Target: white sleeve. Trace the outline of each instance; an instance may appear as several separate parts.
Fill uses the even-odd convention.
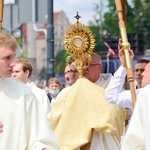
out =
[[[150,112],[150,97],[149,93],[150,89],[150,84],[148,88],[147,86],[146,89],[142,90],[141,91],[138,97],[133,114],[131,120],[129,127],[125,136],[125,138],[122,146],[122,150],[126,150],[141,149],[150,149],[149,134],[150,136],[150,116],[149,118]]]
[[[28,138],[28,148],[26,149],[37,150],[41,150],[45,148],[47,148],[50,150],[58,150],[58,145],[53,132],[45,115],[40,104],[36,99],[32,98],[32,99],[29,103],[26,99],[27,104],[25,105],[26,109],[25,115],[26,121],[25,119],[26,129],[26,134]],[[28,96],[27,98],[29,99]]]
[[[106,89],[105,93],[105,97],[106,101],[107,101],[113,104],[116,104],[122,107],[129,108],[132,110],[133,110],[131,94],[130,95],[130,90],[123,90],[124,83],[126,74],[126,69],[124,67],[120,66],[111,79]],[[136,93],[138,93],[138,90],[136,90]]]
[[[44,111],[45,112],[47,117],[50,123],[50,117],[51,105],[47,95],[45,91],[44,90],[41,92],[42,98],[42,107]]]

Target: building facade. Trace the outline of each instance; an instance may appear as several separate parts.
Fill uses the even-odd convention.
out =
[[[43,68],[46,68],[47,53],[47,49],[46,36],[44,33],[45,32],[36,32],[34,29],[32,24],[30,23],[28,24],[24,24],[22,28],[23,32],[23,50],[25,50],[27,54],[27,60],[28,58],[31,62],[34,68],[34,74],[39,74]],[[70,26],[70,23],[64,11],[59,11],[61,12],[55,12],[54,15],[54,53],[56,57],[57,52],[64,49],[63,42],[63,38],[67,30]],[[42,29],[46,31],[47,25],[48,24],[36,24],[36,26],[38,29]]]

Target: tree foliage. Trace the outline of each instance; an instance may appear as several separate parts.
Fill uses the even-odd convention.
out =
[[[114,1],[110,0],[108,2],[108,7],[107,5],[108,9],[108,10],[104,15],[104,20],[102,24],[103,29],[105,32],[106,37],[108,35],[118,36],[119,35],[118,20],[116,10]]]
[[[90,29],[91,29],[95,39],[95,45],[94,52],[97,53],[98,53],[103,50],[103,43],[102,45],[103,41],[99,32],[99,26],[93,26],[95,25],[91,26],[90,25]],[[98,32],[97,33],[97,31],[98,31]]]
[[[148,0],[134,0],[133,3],[134,20],[134,25],[133,23],[134,31],[134,32],[139,33],[143,33],[144,35],[145,44],[145,48],[150,48],[150,42],[146,41],[149,39],[150,35],[150,18],[149,20],[150,16],[150,1]]]
[[[55,70],[57,74],[62,75],[64,74],[64,70],[66,65],[66,59],[68,55],[66,51],[64,50],[60,50],[57,54],[55,58]]]
[[[89,26],[93,33],[96,41],[96,45],[94,51],[95,52],[99,54],[104,53],[104,48],[103,39],[109,36],[114,37],[118,37],[120,36],[120,32],[118,24],[118,15],[116,10],[115,1],[113,0],[108,0],[107,11],[103,12],[102,11],[102,5],[103,0],[101,0],[99,4],[95,4],[94,10],[95,14],[99,14],[97,19],[94,15],[93,19],[96,21],[91,21],[89,22]],[[150,0],[132,0],[132,3],[128,3],[128,1],[127,0],[125,1],[126,13],[126,25],[127,33],[143,33],[144,35],[145,42],[144,47],[145,49],[150,48],[150,42],[148,42],[150,35],[150,8]],[[55,59],[56,73],[63,75],[65,66],[66,66],[66,60],[67,54],[65,50],[61,51],[59,51]]]
[[[150,42],[147,42],[150,36],[150,30],[149,32],[150,24],[150,1],[148,0],[132,0],[132,2],[130,5],[127,0],[125,1],[126,15],[127,33],[143,33],[144,35],[145,42],[144,46],[145,50],[146,48],[150,48]],[[116,8],[114,0],[108,0],[107,11],[104,13],[103,18],[102,20],[101,18],[101,23],[100,25],[103,30],[103,37],[107,37],[109,35],[113,37],[120,36],[120,32],[118,24],[118,18],[116,10]],[[103,13],[101,12],[99,12],[97,8],[101,4],[97,4],[97,7],[95,8],[95,12],[99,13]],[[97,34],[99,30],[97,28]],[[98,38],[98,36],[95,37]],[[92,24],[91,22],[90,25]],[[98,24],[97,26],[99,26]],[[96,49],[98,49],[97,47]],[[97,42],[97,39],[96,40]],[[100,50],[100,47],[99,48]]]

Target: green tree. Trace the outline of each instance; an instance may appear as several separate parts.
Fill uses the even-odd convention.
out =
[[[19,46],[22,47],[22,38],[16,38],[16,40]]]
[[[94,36],[95,40],[95,47],[93,51],[96,53],[101,53],[99,52],[103,51],[103,40],[99,32],[99,26],[94,25],[89,27],[91,30]]]
[[[60,50],[57,54],[55,58],[55,70],[57,74],[62,75],[64,74],[64,70],[66,65],[66,59],[68,55],[66,51],[64,50]]]
[[[102,24],[103,29],[105,32],[105,36],[111,35],[112,36],[117,36],[119,35],[118,20],[118,19],[115,6],[115,2],[111,0],[109,0],[108,3],[107,8],[108,6],[108,10],[104,15],[104,20]]]
[[[145,48],[150,48],[150,43],[146,41],[148,40],[150,36],[150,30],[149,32],[150,24],[150,1],[148,0],[135,0],[131,2],[133,3],[129,5],[128,1],[126,0],[126,13],[127,29],[127,33],[142,33],[144,34],[145,44]],[[118,18],[115,5],[115,2],[111,0],[108,0],[108,4],[107,7],[108,11],[104,13],[104,18],[101,24],[101,25],[103,29],[104,36],[106,36],[109,34],[112,36],[120,36],[120,32],[118,24]],[[97,11],[96,8],[95,11]]]
[[[143,33],[144,35],[145,45],[145,49],[148,48],[150,48],[150,42],[146,41],[149,39],[150,35],[150,18],[149,20],[150,16],[150,1],[148,0],[134,0],[133,3],[134,20],[134,25],[133,23],[134,28],[134,32],[139,33]]]
[[[103,53],[104,46],[103,45],[103,37],[104,39],[103,30],[103,25],[102,27],[103,19],[103,15],[104,1],[101,0],[99,4],[94,3],[94,10],[95,14],[93,18],[94,20],[95,21],[90,21],[89,24],[89,28],[91,29],[95,39],[95,45],[96,43],[94,50],[94,52],[99,54]]]
[[[40,71],[39,75],[41,78],[42,79],[46,79],[46,68],[44,66]]]
[[[104,18],[103,27],[107,36],[109,33],[110,35],[115,36],[119,36],[120,34],[120,32],[118,22],[118,15],[116,9],[115,2],[111,0],[109,0],[108,3],[107,8],[108,6],[108,11],[104,14]],[[126,11],[126,18],[127,30],[129,33],[133,32],[133,27],[132,25],[134,21],[134,15],[133,8],[129,5],[127,1],[126,2],[126,7],[125,5]]]

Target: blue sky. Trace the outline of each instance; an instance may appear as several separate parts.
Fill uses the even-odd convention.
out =
[[[81,16],[80,22],[86,25],[88,24],[88,21],[93,19],[92,17],[95,13],[93,9],[94,9],[94,3],[98,4],[101,2],[99,1],[103,1],[103,5],[107,5],[105,4],[105,0],[54,0],[53,2],[54,4],[54,11],[58,11],[63,10],[66,14],[69,20],[72,24],[76,22],[75,18],[73,17],[75,16],[77,11],[78,11],[80,16]],[[106,6],[103,7],[106,9]]]

